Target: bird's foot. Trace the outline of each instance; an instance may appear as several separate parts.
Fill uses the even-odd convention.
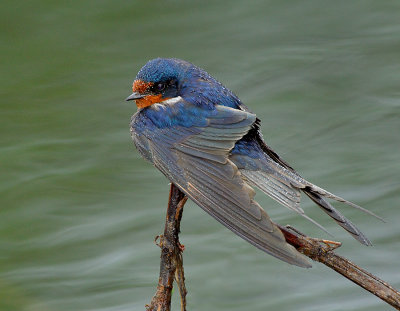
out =
[[[340,242],[322,239],[310,238],[308,236],[301,232],[297,229],[289,225],[286,225],[285,228],[303,237],[305,237],[313,240],[320,243],[324,244],[326,248],[326,251],[331,251],[336,249],[342,245],[342,243]]]
[[[342,245],[342,243],[340,242],[328,240],[326,240],[320,239],[322,240],[318,240],[323,243],[327,246],[329,251],[335,250],[336,249]]]
[[[163,240],[163,235],[157,235],[154,240],[154,242],[158,247],[162,248],[163,244],[162,242]]]
[[[185,250],[185,246],[182,244],[178,242],[178,247],[181,253],[182,252]]]

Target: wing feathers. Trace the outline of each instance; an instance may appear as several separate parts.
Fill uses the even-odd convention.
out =
[[[226,178],[217,177],[215,171],[220,171],[222,176],[225,170],[224,166],[236,166],[230,161],[224,164],[218,163],[213,164],[213,174],[200,164],[203,162],[189,155],[184,155],[180,157],[179,163],[180,167],[184,167],[188,187],[182,189],[188,196],[207,212],[231,230],[254,245],[263,250],[278,258],[293,264],[304,267],[310,266],[306,258],[299,253],[291,246],[287,244],[281,232],[271,221],[263,209],[252,199],[254,195],[254,190],[243,181],[238,170],[234,168],[235,175],[231,178]]]
[[[207,124],[206,128],[193,125],[189,127],[179,126],[171,126],[167,128],[149,130],[143,134],[149,139],[150,159],[160,170],[190,198],[208,213],[234,232],[257,247],[286,262],[303,267],[310,267],[308,260],[293,247],[287,243],[278,227],[272,223],[267,214],[254,199],[255,192],[244,180],[236,165],[228,159],[230,150],[234,147],[236,141],[240,139],[249,131],[256,119],[255,114],[223,106],[217,106],[207,116],[205,120],[198,120],[197,124]],[[196,113],[196,108],[187,103],[181,102],[179,104],[188,105],[188,110]],[[201,119],[201,113],[197,116]]]
[[[355,204],[341,198],[307,181],[295,172],[287,169],[279,164],[268,159],[258,159],[244,160],[244,155],[234,155],[230,158],[239,163],[246,163],[249,167],[246,169],[241,169],[242,174],[246,177],[249,183],[255,186],[275,200],[285,206],[295,211],[312,222],[327,233],[330,234],[325,228],[309,217],[305,215],[304,211],[300,206],[300,191],[304,192],[314,202],[326,213],[355,238],[363,244],[368,245],[372,244],[365,235],[350,221],[330,204],[323,197],[333,199],[359,209],[380,219],[382,219],[369,211]]]
[[[258,171],[245,170],[241,170],[241,172],[246,178],[249,183],[257,187],[265,193],[283,205],[300,213],[304,213],[300,206],[300,192],[292,187],[288,186],[276,179],[272,176],[268,174]]]

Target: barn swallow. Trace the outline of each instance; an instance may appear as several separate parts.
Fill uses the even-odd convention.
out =
[[[265,143],[260,130],[260,120],[240,100],[235,94],[202,69],[186,61],[178,59],[157,58],[149,61],[138,73],[133,83],[133,92],[126,100],[135,100],[138,110],[131,118],[131,135],[136,147],[144,158],[149,161],[186,195],[204,210],[229,229],[258,248],[288,263],[303,267],[311,267],[307,258],[286,242],[282,233],[254,198],[256,187],[276,201],[322,227],[307,216],[300,206],[300,194],[303,193],[362,244],[371,245],[367,237],[325,199],[330,199],[341,202],[377,217],[372,212],[327,191],[307,181]]]

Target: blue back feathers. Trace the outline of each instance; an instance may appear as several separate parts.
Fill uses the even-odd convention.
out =
[[[158,105],[156,104],[143,111],[143,114],[158,128],[163,128],[175,126],[192,127],[204,127],[208,125],[207,117],[211,116],[216,112],[215,110],[203,109],[197,106],[192,106],[188,107],[186,103],[182,101],[177,103],[173,105]]]

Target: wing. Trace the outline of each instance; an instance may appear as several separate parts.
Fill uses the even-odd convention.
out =
[[[325,231],[327,230],[305,214],[303,209],[300,206],[300,191],[303,192],[342,227],[361,243],[367,245],[371,245],[371,243],[365,235],[349,220],[329,203],[324,198],[329,198],[359,209],[382,220],[382,219],[371,212],[357,205],[331,193],[307,181],[298,174],[289,166],[284,162],[275,160],[281,158],[269,148],[275,157],[270,156],[255,140],[244,140],[238,143],[239,148],[235,148],[233,154],[229,157],[239,168],[250,184],[257,187],[265,193],[283,205],[295,211],[315,224]],[[257,150],[257,156],[252,155],[247,149]]]
[[[206,122],[206,126],[199,126],[195,124],[183,126],[178,121],[175,125],[162,128],[152,129],[143,133],[147,138],[147,144],[153,164],[158,168],[177,186],[190,198],[208,213],[229,229],[260,249],[286,262],[303,267],[310,267],[308,260],[293,247],[287,243],[278,227],[272,223],[268,215],[254,199],[254,190],[246,183],[237,167],[228,157],[230,151],[238,140],[248,132],[256,118],[251,113],[223,106],[216,106],[214,110],[203,116]],[[185,107],[186,119],[191,119],[193,113],[199,119],[199,112],[187,102]]]

